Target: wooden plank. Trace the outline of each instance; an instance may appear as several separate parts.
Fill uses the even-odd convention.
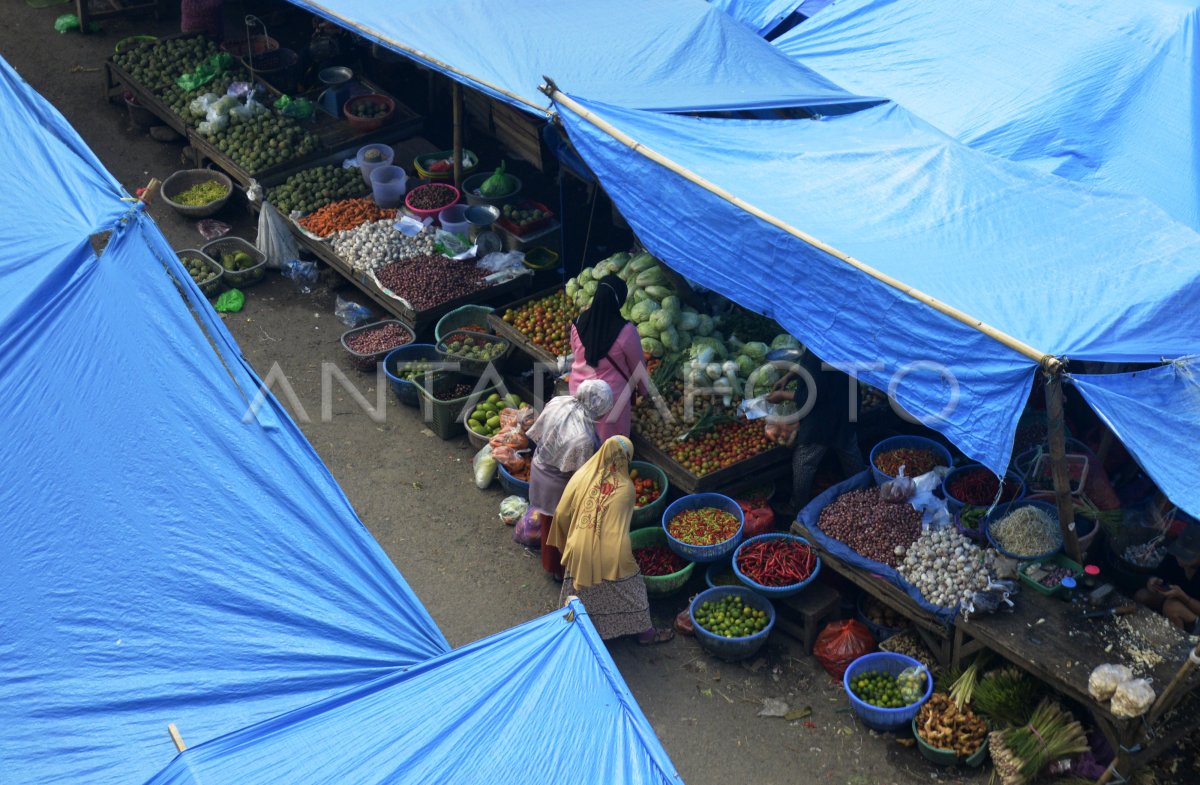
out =
[[[502,320],[502,315],[505,310],[519,308],[529,302],[542,299],[562,290],[563,286],[557,286],[538,291],[514,301],[497,307],[495,312],[488,316],[489,324],[497,334],[501,335],[510,341],[525,354],[531,357],[534,361],[553,366],[557,364],[557,357],[547,350],[537,345],[527,336],[515,327]]]
[[[496,138],[516,157],[526,161],[532,165],[539,171],[544,171],[544,163],[542,157],[540,133],[541,122],[505,104],[493,100],[491,104],[492,119]]]

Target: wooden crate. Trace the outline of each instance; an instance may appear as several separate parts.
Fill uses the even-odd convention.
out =
[[[498,307],[495,312],[488,316],[489,325],[500,335],[511,341],[521,351],[535,360],[552,366],[557,363],[557,357],[547,350],[535,344],[523,333],[511,325],[503,321],[502,316],[503,311],[510,308],[518,308],[529,302],[541,299],[562,290],[563,286],[555,286],[534,293]]]
[[[80,23],[80,30],[86,32],[88,25],[95,20],[127,16],[141,13],[152,12],[156,19],[161,17],[165,3],[161,0],[75,0],[76,14]]]
[[[710,492],[730,494],[775,480],[790,473],[792,449],[787,447],[776,447],[726,468],[698,477],[681,465],[641,433],[635,423],[631,434],[637,456],[659,467],[667,474],[672,486],[687,494]]]

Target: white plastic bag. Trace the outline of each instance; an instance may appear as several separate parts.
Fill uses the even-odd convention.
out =
[[[501,521],[506,525],[513,526],[518,522],[525,513],[528,508],[528,502],[522,497],[514,495],[504,498],[500,504],[499,512]]]
[[[478,489],[485,489],[491,485],[498,472],[498,463],[492,455],[492,449],[490,444],[485,444],[483,448],[478,451],[473,460],[474,481]]]
[[[880,487],[880,498],[884,501],[890,503],[903,503],[912,498],[916,492],[916,485],[912,478],[905,475],[905,467],[901,466],[898,477],[884,483]]]
[[[1113,715],[1120,718],[1131,718],[1138,717],[1146,713],[1154,704],[1156,697],[1155,691],[1147,679],[1138,678],[1122,682],[1116,688],[1111,699],[1110,709]]]
[[[1089,676],[1088,683],[1089,694],[1094,698],[1101,701],[1108,700],[1116,690],[1119,685],[1134,678],[1132,672],[1128,667],[1118,664],[1105,663],[1096,667]]]
[[[268,268],[280,269],[286,262],[297,259],[301,254],[295,239],[288,228],[286,220],[270,202],[264,202],[259,217],[256,247],[266,256]]]

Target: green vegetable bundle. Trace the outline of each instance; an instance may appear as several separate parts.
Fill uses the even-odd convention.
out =
[[[494,173],[485,180],[480,187],[480,194],[485,197],[494,198],[505,196],[516,190],[516,184],[511,176],[506,174],[506,161],[503,161]]]

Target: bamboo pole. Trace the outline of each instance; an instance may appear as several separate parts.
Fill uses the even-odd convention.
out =
[[[607,121],[599,117],[559,90],[549,77],[544,77],[546,83],[541,88],[555,103],[564,106],[627,147],[685,179],[796,238],[949,317],[976,330],[1051,370],[1059,368],[1061,363],[1056,357],[1041,351],[960,310],[890,276],[796,228],[756,207],[642,144]]]
[[[1172,699],[1200,662],[1200,644],[1197,644],[1165,689],[1159,694],[1147,717],[1147,724],[1152,725],[1175,703]]]
[[[1082,563],[1075,523],[1075,509],[1070,490],[1070,481],[1065,449],[1066,445],[1062,385],[1062,370],[1061,365],[1052,370],[1047,370],[1047,379],[1045,392],[1047,409],[1049,452],[1060,527],[1062,533],[1064,549],[1068,557],[1077,562]]]
[[[186,750],[186,746],[178,729],[174,723],[169,723],[167,727],[172,740],[176,747],[178,752],[182,752]]]
[[[453,176],[455,188],[461,189],[462,183],[462,87],[458,81],[452,81],[453,123]]]

